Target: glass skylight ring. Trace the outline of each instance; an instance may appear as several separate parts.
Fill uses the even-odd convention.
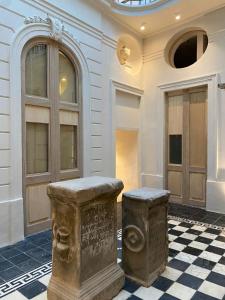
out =
[[[114,0],[114,1],[116,4],[128,7],[134,7],[147,6],[151,5],[156,2],[160,2],[160,0]]]
[[[163,5],[168,2],[172,2],[174,0],[109,0],[114,8],[121,9],[121,10],[140,11],[149,10]]]

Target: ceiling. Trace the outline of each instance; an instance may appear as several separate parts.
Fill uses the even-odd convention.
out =
[[[148,10],[147,14],[141,15],[135,15],[134,11],[132,16],[124,14],[122,10],[120,13],[114,11],[112,6],[108,5],[104,5],[105,1],[99,0],[97,1],[101,4],[107,14],[110,14],[113,18],[127,26],[137,33],[141,34],[144,37],[152,35],[156,33],[164,30],[192,20],[212,11],[225,6],[225,0],[173,0],[166,5],[159,6],[157,10]],[[145,24],[145,30],[141,32],[140,27],[143,24]],[[181,19],[176,21],[175,16],[179,14]]]

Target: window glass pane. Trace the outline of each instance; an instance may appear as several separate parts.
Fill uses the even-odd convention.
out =
[[[70,60],[61,52],[59,52],[59,89],[60,101],[63,101],[73,103],[76,101],[76,77],[74,67]]]
[[[44,44],[38,44],[31,48],[27,54],[25,64],[25,82],[26,94],[31,95],[45,97],[47,97],[47,46]]]
[[[77,128],[76,126],[68,125],[60,125],[60,137],[61,157],[61,170],[73,169],[77,167],[77,150],[76,152],[77,146]]]
[[[182,164],[182,135],[169,135],[169,163],[172,164]]]
[[[180,45],[177,49],[174,56],[174,64],[176,68],[183,68],[191,65],[197,61],[197,36],[193,36],[195,37],[190,38],[182,43]]]
[[[48,124],[34,123],[27,122],[26,125],[26,150],[27,170],[27,174],[42,173],[47,172],[48,170]]]

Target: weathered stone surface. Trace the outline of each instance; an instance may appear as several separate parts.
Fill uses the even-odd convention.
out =
[[[131,279],[147,287],[149,287],[159,275],[159,274],[163,272],[166,266],[168,257],[168,238],[167,223],[168,203],[169,193],[168,191],[145,188],[134,190],[123,194],[122,207],[122,223],[123,233],[122,242],[123,246],[122,251],[122,266],[126,276]]]
[[[102,177],[89,177],[80,179],[65,181],[48,185],[48,194],[52,204],[53,253],[53,262],[52,275],[48,289],[48,300],[105,300],[110,299],[118,294],[124,283],[124,273],[117,263],[117,239],[116,200],[118,195],[123,188],[123,183],[119,180]]]

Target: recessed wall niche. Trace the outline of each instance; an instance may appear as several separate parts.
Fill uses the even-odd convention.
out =
[[[131,73],[136,73],[140,71],[142,64],[142,50],[140,45],[132,36],[128,35],[123,35],[118,39],[117,48],[117,55],[119,62],[124,68],[127,71]]]
[[[181,68],[185,68],[192,65],[198,61],[202,57],[206,50],[208,45],[208,38],[207,34],[204,30],[200,29],[191,30],[177,34],[171,39],[167,45],[165,52],[167,62],[174,68],[180,69]]]

